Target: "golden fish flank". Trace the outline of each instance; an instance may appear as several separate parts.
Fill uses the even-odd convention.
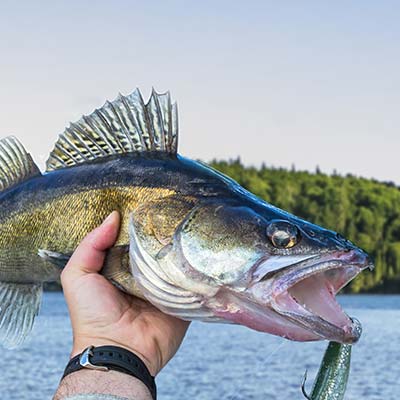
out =
[[[119,236],[115,244],[116,247],[129,245],[128,226],[130,213],[137,209],[141,219],[146,222],[146,234],[155,237],[162,242],[168,240],[180,220],[179,218],[167,218],[158,208],[165,204],[173,203],[165,199],[175,194],[174,190],[158,188],[132,187],[116,187],[87,190],[77,193],[70,193],[62,194],[50,201],[19,213],[10,214],[0,225],[0,248],[10,250],[4,255],[10,258],[1,257],[1,263],[5,266],[13,266],[13,275],[5,268],[0,268],[0,280],[5,279],[21,283],[26,282],[43,282],[43,267],[47,268],[46,277],[49,281],[57,279],[60,271],[54,264],[38,256],[38,248],[67,255],[71,254],[85,235],[99,225],[111,211],[118,210],[121,215],[121,224]],[[140,292],[134,284],[134,279],[127,265],[115,263],[106,265],[103,273],[128,292],[140,296]],[[159,207],[152,207],[140,208],[141,204],[158,203]],[[20,254],[17,259],[14,254]],[[128,257],[124,261],[129,262]]]
[[[113,210],[119,210],[122,217],[121,231],[115,246],[108,252],[102,274],[120,289],[146,299],[165,312],[182,319],[238,323],[262,331],[300,341],[328,339],[340,342],[355,342],[360,333],[335,300],[336,292],[371,263],[367,255],[351,243],[332,232],[287,213],[257,198],[230,179],[202,163],[183,158],[177,154],[178,132],[177,107],[168,94],[153,93],[146,105],[138,89],[128,96],[122,96],[69,126],[60,136],[47,162],[47,171],[42,174],[22,145],[13,137],[1,139],[0,147],[0,342],[10,347],[18,345],[30,331],[39,307],[43,282],[56,280],[78,243]]]
[[[136,187],[114,187],[108,188],[91,189],[76,193],[64,193],[47,203],[35,205],[33,208],[11,214],[4,219],[0,226],[0,246],[3,248],[10,245],[21,246],[36,249],[44,249],[61,251],[67,253],[73,251],[86,234],[100,224],[106,216],[114,210],[118,210],[121,214],[121,229],[116,245],[129,244],[128,231],[129,216],[131,212],[146,202],[163,198],[174,195],[174,191],[169,189]],[[67,237],[65,231],[69,233]]]

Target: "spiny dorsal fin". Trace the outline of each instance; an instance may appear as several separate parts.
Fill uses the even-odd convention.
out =
[[[24,148],[17,138],[10,136],[0,140],[0,191],[4,190],[32,177],[40,175],[40,170],[34,162],[31,156]]]
[[[84,116],[77,122],[70,125],[59,138],[46,163],[47,171],[63,168],[91,161],[100,157],[105,157],[116,154],[142,152],[162,152],[173,155],[177,154],[178,128],[177,103],[171,103],[170,93],[158,94],[153,90],[149,102],[145,104],[140,92],[137,88],[133,93],[127,96],[119,95],[117,99],[112,102],[107,101],[102,108],[96,110],[88,116]]]

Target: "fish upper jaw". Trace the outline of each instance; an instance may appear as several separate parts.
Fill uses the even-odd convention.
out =
[[[360,250],[351,250],[349,251],[338,251],[327,253],[317,256],[310,257],[296,264],[281,270],[272,274],[268,272],[265,277],[258,280],[254,285],[249,288],[252,297],[257,301],[265,304],[281,316],[292,322],[305,331],[313,334],[317,337],[311,340],[325,339],[343,343],[352,343],[357,342],[361,334],[361,326],[358,321],[347,316],[338,303],[335,298],[336,293],[363,270],[367,268],[372,268],[372,264],[368,256]],[[295,340],[303,340],[300,335],[288,331],[286,336]]]

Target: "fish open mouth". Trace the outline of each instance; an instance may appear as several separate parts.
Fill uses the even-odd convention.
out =
[[[309,259],[297,266],[292,266],[289,270],[280,272],[273,280],[273,299],[272,306],[274,310],[308,332],[321,338],[344,343],[355,343],[361,335],[361,327],[358,321],[349,317],[343,310],[336,299],[336,293],[364,269],[368,267],[372,268],[369,258],[363,253],[356,251],[347,252],[325,255]]]
[[[302,341],[328,340],[343,343],[355,343],[361,336],[361,324],[355,319],[348,316],[342,309],[335,297],[339,290],[366,268],[374,268],[369,258],[364,252],[357,250],[349,251],[339,251],[310,256],[281,256],[265,259],[257,264],[252,274],[252,283],[243,291],[238,291],[228,288],[221,288],[206,304],[208,308],[213,310],[214,316],[223,320],[247,326],[258,331],[265,332],[284,337],[291,340]]]

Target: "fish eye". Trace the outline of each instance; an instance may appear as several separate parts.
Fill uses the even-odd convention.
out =
[[[269,239],[273,246],[277,248],[284,249],[288,249],[294,246],[299,242],[300,238],[300,232],[296,226],[286,221],[282,220],[273,220],[268,226],[266,232]]]

